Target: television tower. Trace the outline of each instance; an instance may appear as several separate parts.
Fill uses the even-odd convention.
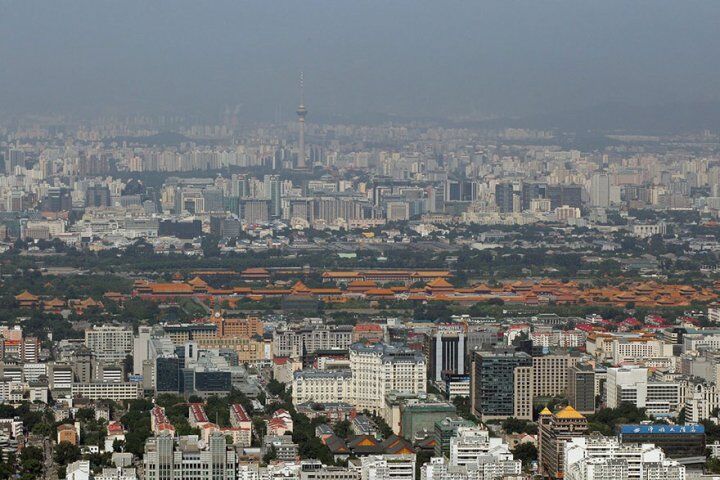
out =
[[[304,86],[303,71],[300,74],[300,95],[301,97],[299,105],[296,112],[298,116],[299,128],[299,151],[297,161],[297,169],[306,169],[305,140],[305,118],[308,112],[304,104]]]

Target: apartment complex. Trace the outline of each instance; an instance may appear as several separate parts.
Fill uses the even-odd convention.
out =
[[[685,466],[675,461],[667,459],[662,449],[652,444],[624,444],[614,437],[606,437],[596,434],[584,437],[576,437],[566,442],[565,446],[563,471],[567,480],[616,480],[620,479],[635,480],[657,479],[670,480],[685,480]]]
[[[326,326],[317,326],[283,330],[277,330],[273,332],[273,352],[275,356],[301,356],[313,353],[318,350],[342,349],[346,349],[352,344],[353,334],[353,330],[352,326],[338,326],[334,327]]]
[[[425,359],[421,353],[410,349],[381,344],[367,345],[358,343],[352,345],[349,350],[350,362],[350,370],[339,371],[305,370],[295,372],[293,379],[293,403],[296,405],[307,402],[346,402],[361,410],[365,409],[377,413],[381,412],[385,406],[385,396],[391,392],[399,392],[407,394],[425,393],[427,376]]]
[[[172,435],[162,434],[151,438],[147,441],[143,458],[143,468],[147,480],[236,480],[238,462],[236,452],[227,446],[225,436],[216,432],[210,436],[206,448],[197,436],[182,436],[175,439]]]
[[[119,326],[105,325],[101,325],[85,331],[85,345],[93,354],[98,361],[109,362],[122,362],[127,356],[133,354],[134,338],[132,328]]]

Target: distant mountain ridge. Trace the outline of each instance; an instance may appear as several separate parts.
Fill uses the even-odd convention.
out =
[[[679,103],[651,106],[640,106],[621,103],[610,103],[588,108],[563,112],[557,112],[517,118],[502,118],[478,122],[476,124],[489,128],[511,128],[556,129],[574,132],[583,132],[590,131],[607,133],[664,134],[698,132],[703,130],[720,131],[720,102]]]

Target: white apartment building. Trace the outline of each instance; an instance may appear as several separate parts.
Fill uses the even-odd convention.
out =
[[[668,345],[668,349],[667,353],[664,343],[659,340],[637,339],[614,339],[611,344],[611,355],[612,361],[615,365],[625,362],[640,359],[667,356],[672,356],[671,345]]]
[[[710,323],[716,324],[720,323],[720,304],[716,303],[713,303],[708,306],[707,316]]]
[[[138,375],[143,375],[143,362],[148,360],[148,353],[151,334],[151,327],[147,326],[138,326],[138,334],[133,341],[133,374]]]
[[[354,467],[360,470],[360,480],[415,480],[415,474],[416,454],[385,454],[383,455],[372,455],[359,458],[359,467],[356,462]]]
[[[639,224],[633,225],[633,235],[637,237],[644,238],[650,237],[656,235],[665,235],[667,232],[667,225],[663,222],[659,222],[655,224]]]
[[[415,395],[426,392],[427,373],[425,359],[421,353],[407,349],[381,344],[368,346],[360,343],[350,346],[350,371],[334,371],[303,370],[294,373],[293,382],[293,404],[308,402],[346,402],[360,410],[365,409],[377,413],[385,408],[384,399],[389,392],[396,392]]]
[[[648,372],[646,368],[629,366],[631,367],[612,367],[607,369],[606,392],[606,403],[608,408],[617,408],[621,403],[626,402],[644,406],[646,402],[647,390]]]
[[[474,480],[478,478],[478,475],[474,472],[469,471],[468,467],[462,466],[451,466],[445,457],[433,457],[430,461],[426,463],[421,467],[420,480]]]
[[[47,376],[47,363],[24,363],[22,367],[23,376],[26,382],[34,382],[38,380],[40,376]]]
[[[536,345],[546,348],[554,347],[569,348],[579,347],[585,344],[586,337],[586,333],[582,331],[572,331],[552,330],[550,331],[534,331],[530,333],[530,338],[535,346]]]
[[[348,326],[339,326],[335,327],[323,326],[309,326],[297,329],[277,330],[273,334],[273,354],[276,356],[298,356],[307,353],[312,353],[318,350],[345,349],[349,347],[352,342],[352,327]]]
[[[236,480],[259,480],[260,474],[260,470],[259,463],[255,462],[240,462],[237,467],[237,473]]]
[[[110,363],[115,362],[121,362],[129,355],[133,353],[134,338],[133,333],[131,328],[125,327],[106,325],[94,327],[85,331],[85,344],[91,351],[97,360]]]
[[[68,365],[60,365],[56,364],[51,367],[50,384],[50,388],[53,390],[69,390],[72,388],[74,375],[72,368]]]
[[[80,461],[73,462],[67,465],[66,470],[66,480],[89,480],[91,472],[90,469],[90,462],[86,460],[78,460]]]
[[[684,405],[685,393],[685,388],[684,384],[674,381],[658,381],[647,383],[647,395],[645,407],[648,415],[658,415],[679,412],[680,408]]]
[[[685,416],[686,422],[698,423],[711,417],[714,410],[720,407],[720,392],[716,384],[706,384],[702,384],[692,385],[688,386],[685,402]]]
[[[565,471],[565,478],[569,480],[628,480],[628,465],[626,461],[617,459],[595,458],[586,458],[574,464],[570,472]]]
[[[565,479],[570,480],[616,480],[620,479],[635,480],[643,480],[649,478],[661,478],[667,480],[685,480],[685,467],[676,462],[666,460],[663,450],[652,444],[622,444],[617,437],[606,437],[595,434],[588,437],[578,437],[570,439],[565,445],[564,464]],[[667,476],[656,477],[660,472],[664,472]]]
[[[452,465],[445,457],[433,457],[430,461],[424,464],[421,468],[421,480],[480,480],[489,479],[512,478],[521,474],[521,462],[517,461],[492,461],[481,463],[473,463],[461,466]]]
[[[138,480],[137,472],[135,468],[121,467],[111,467],[109,468],[103,468],[101,472],[94,475],[94,480]]]
[[[661,462],[649,462],[644,464],[643,467],[642,480],[686,480],[687,476],[685,466],[681,465],[677,462],[673,460],[664,460]]]
[[[683,352],[696,351],[701,348],[705,348],[715,350],[720,348],[720,335],[707,335],[690,333],[683,336]]]
[[[300,462],[280,462],[271,464],[259,470],[259,480],[301,480],[301,466]]]
[[[473,464],[500,462],[515,462],[507,444],[501,438],[495,437],[490,437],[487,430],[477,427],[458,427],[457,435],[450,439],[450,465],[455,466],[467,466]]]
[[[515,460],[507,444],[497,437],[490,437],[488,431],[478,427],[458,427],[457,436],[450,439],[450,458],[433,458],[421,468],[421,480],[450,480],[487,479],[504,478],[508,476],[520,475],[522,468],[521,461]]]
[[[336,402],[340,402],[353,403],[355,398],[353,379],[353,373],[349,370],[329,371],[323,370],[302,370],[294,373],[293,386],[293,400],[297,403],[303,403],[307,401],[323,403]]]
[[[367,409],[373,412],[380,412],[384,407],[384,398],[391,391],[409,394],[426,393],[427,374],[426,363],[423,355],[419,352],[381,344],[370,345],[354,344],[350,349],[350,358],[355,394],[355,400],[354,405],[359,409]]]
[[[72,397],[81,397],[93,400],[108,399],[115,401],[130,400],[142,397],[142,388],[140,383],[130,382],[91,382],[89,383],[73,383],[71,390]]]
[[[632,366],[607,368],[606,395],[606,403],[609,408],[616,408],[621,404],[626,402],[634,405],[639,408],[646,408],[649,414],[664,414],[677,412],[685,402],[683,385],[677,382],[652,382],[648,380],[648,369],[644,367]]]
[[[118,365],[107,365],[100,363],[97,367],[95,374],[95,380],[101,382],[122,382],[124,377],[124,373],[122,367]]]

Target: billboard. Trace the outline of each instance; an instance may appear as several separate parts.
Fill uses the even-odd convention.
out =
[[[620,433],[623,434],[701,434],[705,433],[704,426],[702,425],[676,425],[654,424],[649,424],[647,425],[625,425],[621,426]]]

